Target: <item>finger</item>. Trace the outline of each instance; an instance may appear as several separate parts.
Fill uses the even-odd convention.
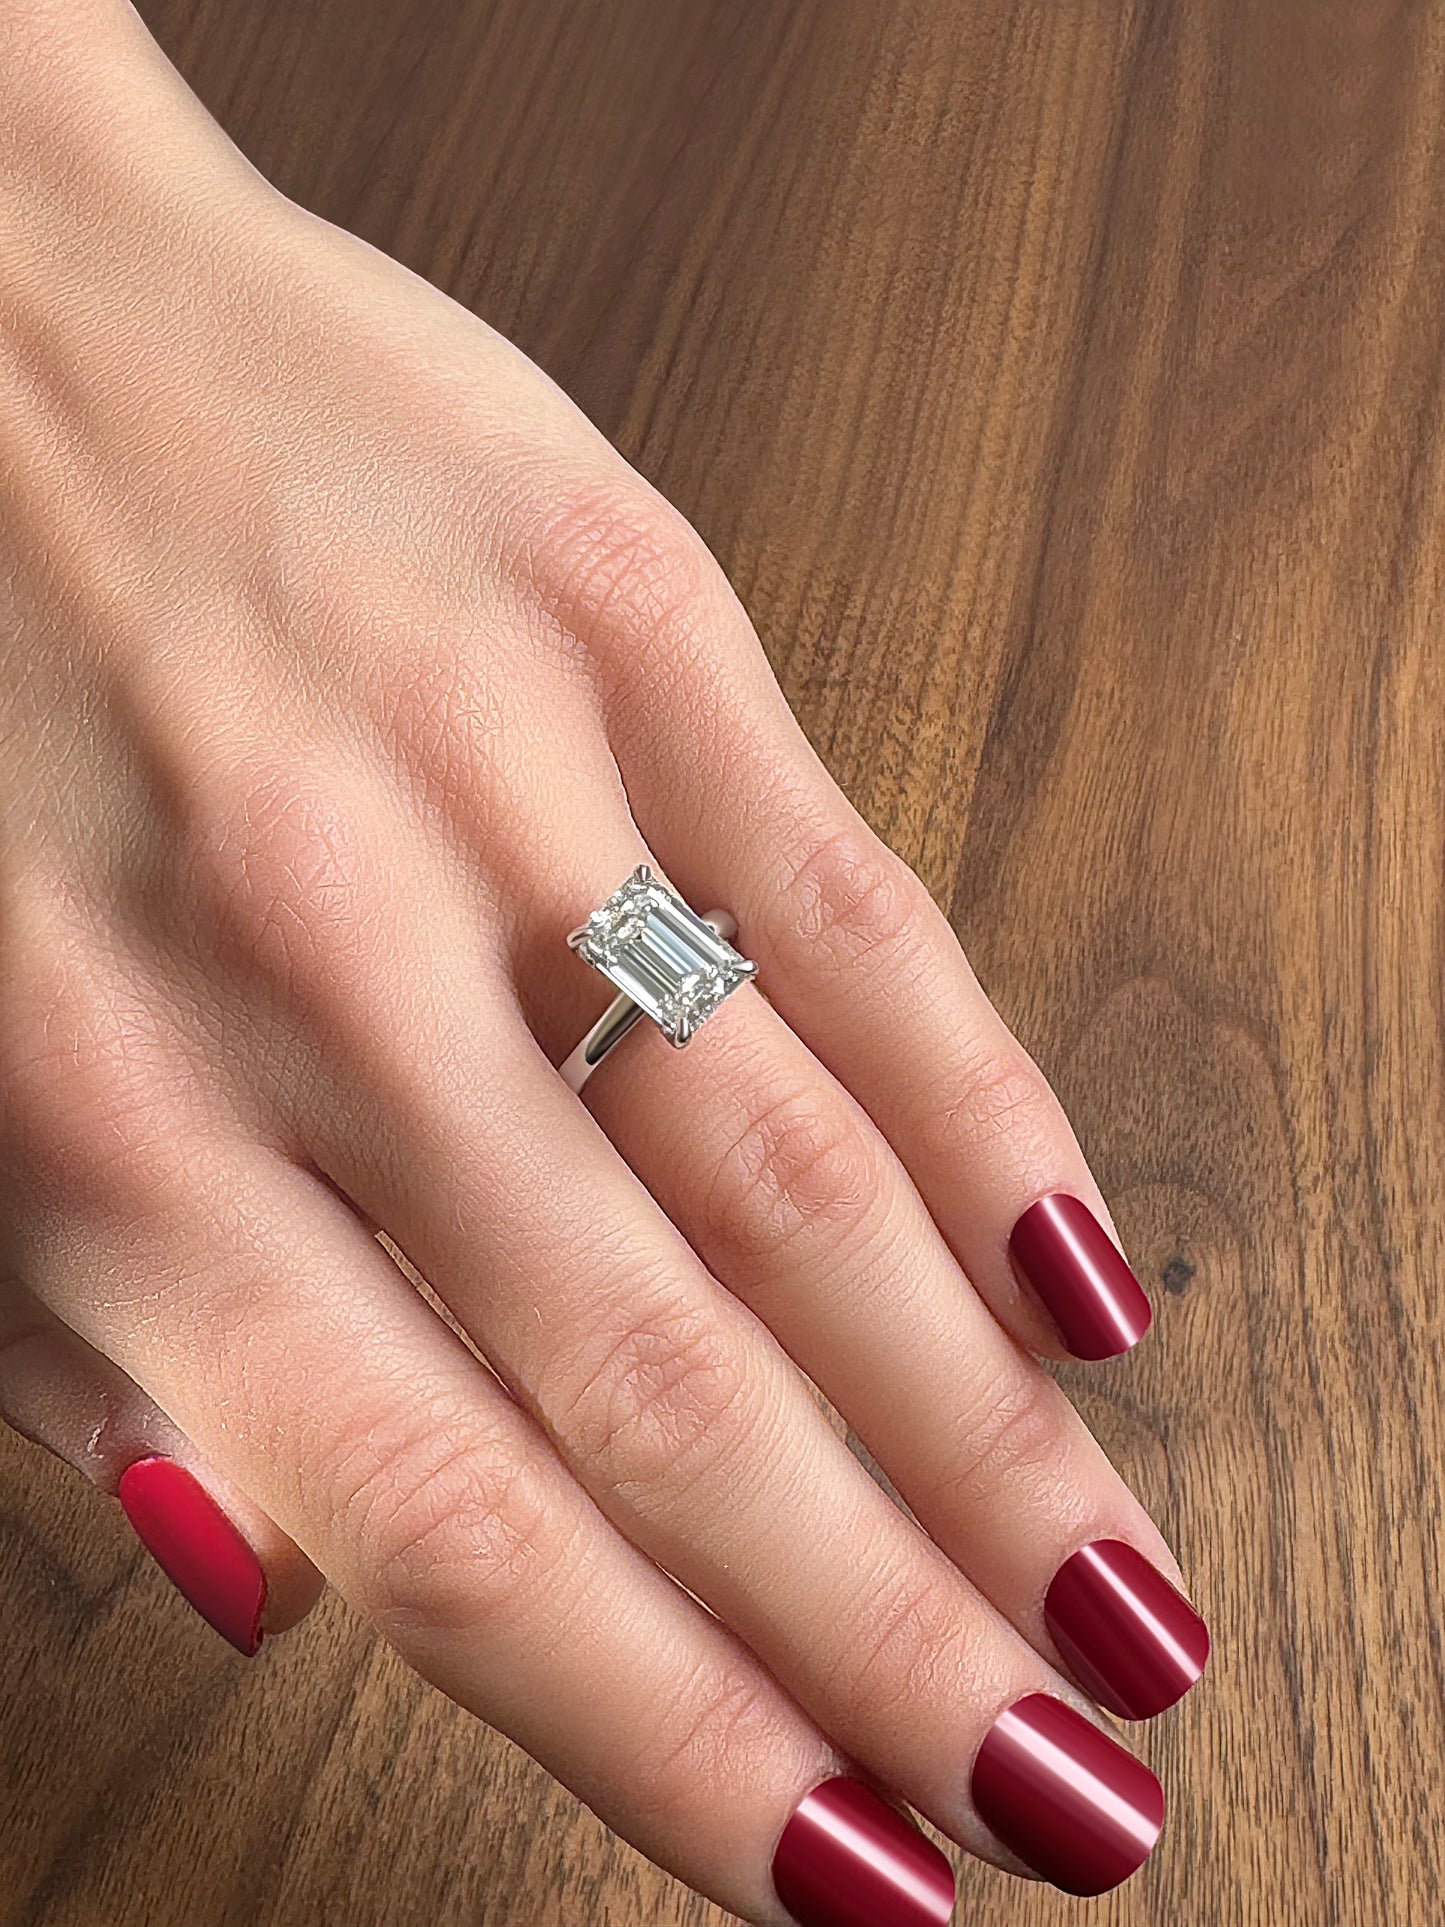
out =
[[[285,1076],[264,1086],[302,1154],[402,1248],[609,1515],[639,1547],[724,1619],[823,1728],[882,1783],[896,1787],[970,1850],[1014,1868],[1029,1861],[1053,1879],[1113,1883],[1138,1866],[1158,1832],[1163,1802],[1154,1778],[1075,1709],[1088,1707],[872,1482],[838,1440],[774,1340],[704,1269],[539,1052],[500,973],[505,930],[523,960],[579,972],[562,936],[641,856],[606,748],[556,716],[567,759],[545,763],[548,807],[509,822],[504,876],[479,877],[487,820],[470,759],[448,766],[452,840],[444,867],[423,844],[414,862],[397,864],[397,814],[354,786],[318,797],[303,770],[288,788],[276,770],[263,808],[246,787],[199,850],[225,853],[207,861],[228,958],[249,962],[290,1018]],[[1021,1818],[989,1798],[990,1761],[1068,1760],[1067,1748],[1018,1747],[1015,1706],[1038,1701],[1072,1722],[1077,1758],[1104,1749],[1079,1785],[1124,1788],[1112,1804],[1086,1801],[1082,1835],[1064,1776],[1024,1807],[1047,1823],[1026,1837]],[[324,830],[326,890],[313,888],[315,830]]]
[[[751,1308],[851,1424],[930,1535],[1049,1662],[1069,1671],[1114,1714],[1149,1718],[1173,1703],[1201,1676],[1209,1648],[1203,1621],[1176,1591],[1183,1578],[1168,1546],[1051,1376],[1001,1328],[962,1275],[913,1186],[874,1124],[759,996],[738,992],[710,1017],[683,1054],[647,1025],[606,1059],[585,1092],[594,1115],[713,1274]]]
[[[1108,1211],[1060,1104],[1036,1065],[992,1008],[946,920],[919,879],[881,842],[832,781],[786,705],[743,611],[695,534],[659,499],[637,487],[595,513],[594,547],[612,541],[629,561],[612,573],[595,568],[564,607],[580,633],[589,634],[606,673],[610,735],[633,813],[665,873],[699,909],[720,903],[738,918],[741,948],[760,965],[760,982],[783,1017],[865,1108],[903,1161],[954,1253],[999,1320],[1035,1352],[1099,1359],[1131,1348],[1147,1331],[1151,1308],[1121,1253]]]
[[[902,1927],[939,1927],[952,1909],[953,1877],[942,1855],[875,1793],[845,1771],[835,1750],[734,1638],[608,1524],[487,1369],[433,1313],[334,1191],[266,1148],[240,1141],[185,1145],[174,1159],[148,1159],[144,1195],[91,1202],[86,1257],[45,1284],[181,1421],[214,1462],[260,1501],[426,1678],[520,1743],[633,1844],[730,1909],[770,1927],[785,1927],[784,1904],[804,1927],[849,1927],[860,1915],[830,1908],[827,1896],[847,1892]]]
[[[865,1473],[826,1423],[803,1382],[762,1326],[719,1286],[627,1169],[517,1020],[495,1011],[479,1035],[478,988],[465,966],[467,909],[438,893],[419,954],[415,932],[394,931],[399,966],[428,983],[427,1024],[409,1028],[400,981],[371,996],[390,1024],[356,1013],[368,1048],[343,1066],[346,1085],[372,1099],[342,1131],[328,1102],[311,1121],[308,1149],[321,1169],[392,1235],[548,1436],[598,1506],[639,1547],[729,1625],[826,1733],[970,1850],[1014,1866],[1013,1847],[1052,1879],[1114,1884],[1142,1863],[1162,1823],[1162,1796],[1148,1771],[1064,1704],[1077,1747],[1104,1746],[1089,1785],[1111,1783],[1130,1820],[1121,1833],[1105,1802],[1091,1807],[1083,1854],[1054,1801],[1042,1840],[995,1802],[992,1831],[976,1798],[1018,1703],[1084,1703]],[[556,888],[573,906],[557,935],[608,891],[580,875],[575,887],[538,881],[538,916]],[[595,822],[583,866],[608,839]]]
[[[0,1285],[0,1416],[23,1436],[50,1450],[119,1501],[136,1532],[184,1598],[241,1653],[253,1657],[264,1637],[285,1631],[302,1619],[324,1591],[324,1580],[296,1545],[252,1500],[203,1459],[191,1442],[121,1369],[79,1337],[18,1282]]]

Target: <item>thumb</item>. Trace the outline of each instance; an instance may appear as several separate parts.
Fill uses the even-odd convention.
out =
[[[289,1629],[308,1613],[324,1591],[324,1577],[270,1518],[203,1458],[186,1437],[121,1369],[76,1334],[17,1280],[0,1280],[0,1418],[25,1437],[47,1448],[120,1503],[137,1535],[178,1590],[214,1628],[247,1657],[257,1652],[264,1637]]]

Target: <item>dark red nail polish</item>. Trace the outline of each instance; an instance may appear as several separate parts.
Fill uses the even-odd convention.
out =
[[[1125,1719],[1148,1719],[1175,1703],[1202,1676],[1211,1646],[1205,1621],[1161,1572],[1130,1544],[1116,1540],[1102,1540],[1083,1546],[1058,1568],[1044,1600],[1044,1617],[1058,1650],[1084,1689],[1112,1712]]]
[[[948,1860],[910,1821],[854,1778],[843,1776],[824,1782],[809,1793],[787,1823],[774,1854],[772,1873],[777,1895],[800,1927],[941,1927],[950,1919],[955,1899],[955,1879]]]
[[[1096,1361],[1130,1350],[1147,1331],[1153,1316],[1149,1301],[1115,1244],[1087,1206],[1074,1196],[1058,1192],[1039,1199],[1021,1214],[1010,1235],[1009,1250],[1017,1271],[1053,1317],[1069,1350],[1077,1357]]]
[[[149,1457],[129,1465],[118,1482],[117,1495],[137,1535],[172,1582],[211,1626],[247,1657],[255,1654],[261,1643],[260,1621],[266,1598],[266,1579],[255,1553],[221,1507],[188,1471],[165,1457]]]
[[[985,1737],[972,1770],[972,1794],[981,1816],[999,1839],[1045,1879],[1077,1896],[1102,1894],[1131,1876],[1149,1855],[1163,1826],[1164,1800],[1159,1782],[1141,1762],[1058,1698],[1037,1693],[1019,1700],[1000,1714]]]

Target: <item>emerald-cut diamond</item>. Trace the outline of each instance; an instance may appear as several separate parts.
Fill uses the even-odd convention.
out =
[[[756,965],[742,956],[643,864],[567,939],[570,946],[651,1016],[675,1046],[682,1047],[732,990],[756,973]]]

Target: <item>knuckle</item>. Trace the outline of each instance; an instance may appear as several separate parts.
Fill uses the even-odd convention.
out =
[[[379,928],[386,899],[384,872],[369,830],[369,809],[355,780],[335,767],[268,760],[192,774],[183,807],[186,879],[199,920],[198,939],[209,952],[277,992],[283,1000],[342,1004],[367,978],[379,955]]]
[[[626,657],[687,654],[714,562],[685,522],[649,491],[625,478],[592,485],[570,493],[548,524],[533,561],[534,590],[564,629],[606,654],[621,652]]]
[[[779,1723],[778,1695],[760,1669],[741,1659],[719,1668],[710,1664],[707,1678],[696,1676],[688,1691],[669,1696],[659,1721],[648,1722],[644,1743],[636,1751],[624,1780],[644,1810],[665,1814],[675,1809],[676,1789],[681,1783],[706,1791],[731,1780],[739,1757],[762,1765],[776,1749]]]
[[[877,1211],[886,1189],[881,1157],[868,1132],[839,1105],[813,1091],[790,1088],[749,1109],[743,1129],[721,1159],[702,1199],[701,1216],[709,1246],[747,1257],[765,1258],[806,1232],[835,1245],[857,1236]]]
[[[740,1346],[725,1333],[712,1310],[675,1304],[662,1305],[607,1340],[598,1362],[581,1370],[582,1390],[573,1396],[560,1423],[564,1437],[598,1477],[642,1510],[655,1502],[655,1496],[713,1468],[750,1432],[755,1398]]]
[[[937,907],[916,874],[865,828],[843,827],[813,844],[798,861],[785,888],[785,914],[780,919],[815,963],[821,954],[837,967],[850,969],[880,954],[888,958],[890,970],[899,968],[899,956]]]
[[[968,1625],[958,1585],[934,1565],[913,1560],[906,1571],[894,1571],[885,1583],[870,1586],[865,1603],[857,1614],[848,1649],[857,1656],[850,1675],[850,1689],[857,1701],[859,1717],[870,1720],[900,1718],[907,1723],[911,1709],[949,1690],[949,1681],[956,1676],[960,1643]]]
[[[965,1156],[1004,1133],[1015,1138],[1022,1127],[1043,1129],[1049,1121],[1056,1101],[1042,1073],[1021,1047],[981,1048],[963,1068],[951,1071],[949,1087],[934,1104],[930,1124],[931,1140],[946,1149]]]
[[[1021,1483],[1041,1469],[1055,1476],[1063,1457],[1056,1388],[1041,1368],[1012,1370],[987,1386],[979,1397],[965,1401],[956,1423],[956,1434],[940,1455],[940,1470],[936,1476],[935,1503],[956,1513],[995,1502],[1001,1489],[1017,1490]]]
[[[467,1633],[525,1611],[526,1600],[554,1560],[544,1496],[525,1463],[463,1421],[381,1439],[369,1433],[363,1452],[348,1454],[338,1478],[337,1518],[365,1565],[367,1604],[386,1633]]]

